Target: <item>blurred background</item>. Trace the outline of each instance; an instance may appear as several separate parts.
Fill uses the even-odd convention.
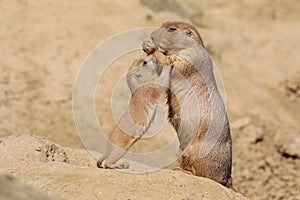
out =
[[[160,26],[164,21],[179,20],[194,24],[203,38],[206,47],[217,65],[223,79],[227,99],[226,104],[231,126],[233,142],[233,178],[236,189],[252,199],[300,199],[300,122],[300,1],[294,0],[234,0],[230,1],[220,0],[188,0],[182,1],[170,0],[112,1],[104,0],[76,1],[40,1],[0,0],[0,50],[1,54],[0,65],[0,137],[18,134],[27,134],[42,135],[62,145],[81,148],[83,147],[76,131],[72,114],[72,91],[77,72],[85,58],[94,47],[107,38],[120,32],[135,28]],[[120,58],[106,75],[105,88],[98,88],[96,96],[96,106],[99,120],[109,133],[115,125],[110,105],[111,92],[114,86],[113,80],[118,80],[129,68],[133,55]]]

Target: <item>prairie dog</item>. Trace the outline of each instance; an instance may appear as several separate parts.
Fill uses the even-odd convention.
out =
[[[121,168],[121,166],[116,164],[116,163],[136,141],[140,139],[147,130],[154,118],[159,101],[161,99],[161,95],[166,95],[166,90],[169,86],[169,81],[171,66],[162,66],[165,55],[157,53],[155,57],[151,55],[145,58],[138,59],[133,62],[127,73],[127,82],[131,92],[131,97],[128,110],[122,117],[112,132],[109,136],[106,151],[102,157],[97,162],[97,166],[100,168]],[[164,64],[168,65],[168,60]],[[158,60],[161,64],[157,64]]]
[[[231,170],[232,166],[232,145],[229,124],[224,104],[222,99],[218,91],[213,71],[213,64],[198,32],[195,27],[187,23],[175,21],[163,23],[161,27],[155,30],[151,35],[151,41],[144,41],[143,46],[144,51],[149,55],[156,55],[158,51],[171,58],[173,68],[170,77],[170,89],[168,93],[169,119],[176,131],[180,144],[180,149],[182,153],[180,164],[183,169],[191,172],[197,176],[207,177],[216,181],[227,187],[232,188]],[[194,108],[195,112],[187,113]],[[189,82],[188,88],[184,82]]]

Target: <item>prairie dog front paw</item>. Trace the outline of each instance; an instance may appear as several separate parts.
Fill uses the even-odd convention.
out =
[[[164,66],[172,66],[174,61],[176,60],[175,56],[166,56],[163,63]]]
[[[144,42],[143,40],[142,47],[144,52],[148,55],[153,54],[156,49],[156,47],[154,43],[150,40],[145,40]]]

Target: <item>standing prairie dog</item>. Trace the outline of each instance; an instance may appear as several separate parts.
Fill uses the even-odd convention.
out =
[[[127,73],[127,82],[131,92],[131,97],[128,110],[122,117],[112,132],[109,136],[106,151],[102,157],[97,162],[97,166],[100,168],[121,168],[121,166],[116,164],[116,163],[136,141],[140,139],[147,130],[153,120],[158,105],[162,95],[166,95],[166,90],[169,86],[169,80],[171,67],[163,54],[156,53],[155,57],[151,55],[144,59],[143,58],[135,60],[132,64]],[[162,64],[157,64],[159,62]],[[163,64],[168,66],[163,66]]]
[[[213,64],[208,53],[205,49],[201,38],[195,27],[187,23],[181,22],[167,22],[151,33],[151,41],[145,41],[143,44],[144,51],[149,55],[160,55],[156,52],[161,52],[167,56],[172,58],[172,70],[170,80],[170,88],[168,94],[169,118],[177,133],[182,153],[180,164],[183,169],[191,172],[197,176],[207,177],[216,181],[227,187],[232,188],[231,170],[232,164],[232,145],[229,124],[224,104],[222,99],[218,91],[213,71]],[[189,83],[189,87],[185,87],[184,81]],[[191,110],[195,107],[195,112],[189,112],[186,110]],[[184,105],[180,102],[186,102]]]

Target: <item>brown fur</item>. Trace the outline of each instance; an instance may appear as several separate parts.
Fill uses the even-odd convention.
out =
[[[157,65],[157,61],[159,58],[162,63],[165,56],[159,53],[156,53],[156,57],[150,56],[145,59],[138,59],[134,61],[127,74],[127,82],[132,94],[129,105],[128,112],[124,114],[118,124],[108,138],[109,139],[105,153],[97,162],[97,166],[101,168],[119,168],[122,166],[115,164],[137,140],[139,140],[145,132],[146,132],[152,121],[156,111],[156,107],[162,95],[165,95],[166,88],[168,88],[171,67],[165,67],[163,69],[161,65]]]
[[[170,89],[168,93],[169,117],[170,121],[176,130],[180,144],[180,148],[183,153],[181,159],[181,166],[184,170],[191,171],[194,175],[199,176],[207,177],[216,181],[227,187],[232,188],[231,170],[232,160],[231,139],[229,125],[224,105],[217,89],[216,82],[213,73],[213,64],[207,52],[204,47],[203,41],[194,26],[181,22],[166,22],[158,29],[153,32],[151,36],[152,41],[145,41],[143,45],[144,51],[148,54],[153,54],[155,57],[157,50],[172,58],[173,69],[171,74]],[[198,105],[199,115],[199,120],[197,121],[184,110],[192,109]],[[189,91],[193,91],[194,95],[197,100],[196,102],[189,99]],[[185,100],[189,101],[187,109],[182,107],[180,101]],[[190,84],[190,88],[182,85],[183,79]],[[190,130],[194,125],[196,132],[191,134]],[[209,152],[203,154],[208,148]],[[216,134],[216,138],[212,137]]]

